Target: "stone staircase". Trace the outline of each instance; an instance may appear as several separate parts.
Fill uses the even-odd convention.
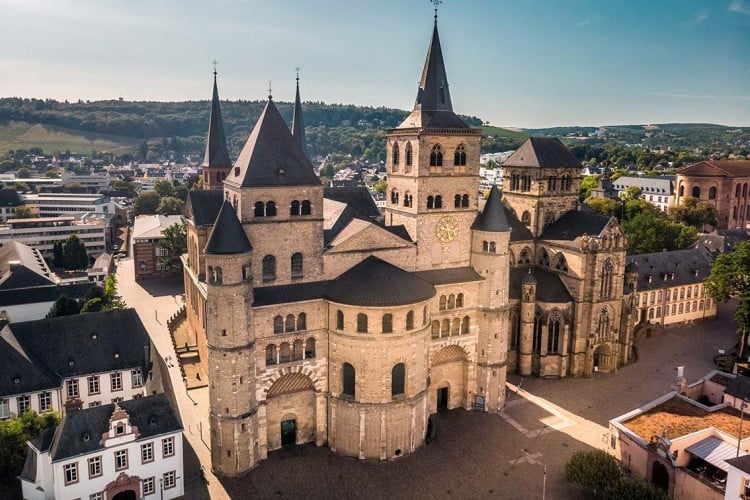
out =
[[[195,335],[191,330],[188,323],[186,313],[186,307],[184,306],[167,321],[168,327],[173,346],[177,355],[182,375],[188,390],[204,387],[208,386],[208,380],[200,358]]]

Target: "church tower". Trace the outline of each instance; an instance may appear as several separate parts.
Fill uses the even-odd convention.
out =
[[[255,381],[254,336],[252,325],[252,311],[253,295],[251,257],[253,249],[230,203],[224,201],[205,248],[206,262],[206,335],[208,350],[208,365],[212,466],[215,473],[227,476],[236,476],[253,468],[258,461],[257,435],[257,407]]]
[[[305,132],[299,86],[299,72],[296,78],[296,91],[291,129],[292,135],[305,154],[309,157],[309,154],[307,150]]]
[[[471,240],[470,227],[477,214],[478,178],[481,130],[470,127],[454,113],[438,32],[436,15],[432,36],[412,113],[397,127],[386,132],[388,185],[386,211],[386,225],[404,225],[411,237],[417,244],[417,269],[449,268],[469,265]]]
[[[218,92],[217,83],[217,73],[214,69],[214,79],[212,101],[206,145],[206,149],[202,165],[204,189],[213,190],[222,190],[223,182],[231,168],[232,163],[227,148]]]

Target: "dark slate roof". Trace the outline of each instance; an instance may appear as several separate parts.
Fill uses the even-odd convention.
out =
[[[192,218],[195,226],[206,226],[213,225],[217,217],[224,200],[223,193],[221,190],[190,190],[188,194],[186,209],[187,217]]]
[[[536,293],[536,300],[541,302],[554,303],[565,303],[572,302],[572,297],[563,283],[557,273],[545,269],[534,267],[532,273],[537,282]],[[510,272],[510,277],[509,298],[521,300],[521,283],[529,274],[528,267],[523,267],[519,268],[512,268]]]
[[[257,307],[277,304],[298,302],[302,301],[319,299],[323,298],[326,287],[329,285],[329,281],[312,282],[254,288],[254,298],[253,307]]]
[[[466,129],[470,128],[453,111],[448,81],[439,38],[437,23],[435,23],[430,44],[422,74],[413,111],[398,128],[411,128],[415,127],[428,128],[459,128]]]
[[[205,249],[205,254],[237,254],[250,252],[252,247],[242,226],[230,202],[226,200],[223,204],[206,244]]]
[[[583,168],[581,164],[570,151],[559,139],[551,137],[531,137],[524,142],[508,159],[503,165],[505,167],[514,167],[563,168]]]
[[[372,220],[381,216],[380,212],[366,187],[326,187],[324,190],[324,198],[344,203],[352,208],[354,217],[366,220]]]
[[[115,408],[114,403],[75,411],[67,414],[57,430],[54,443],[51,452],[53,462],[80,455],[95,452],[102,449],[101,436],[109,430],[109,421]],[[138,428],[139,436],[137,441],[146,440],[158,436],[182,430],[182,426],[176,413],[172,408],[169,400],[165,394],[158,394],[129,400],[118,403],[119,407],[128,413],[130,424]],[[136,460],[135,456],[130,460]]]
[[[389,232],[405,240],[405,241],[412,242],[411,236],[409,235],[408,231],[404,225],[393,225],[389,226],[382,226]]]
[[[370,256],[332,281],[325,291],[325,297],[335,302],[358,306],[372,306],[376,307],[405,305],[427,300],[436,294],[434,286],[414,273],[410,273],[399,268],[374,256]]]
[[[36,452],[30,446],[27,451],[27,455],[24,464],[20,477],[28,481],[32,482],[36,481],[37,466],[36,462],[37,456]],[[31,442],[35,449],[42,453],[49,451],[55,432],[55,428],[48,428],[41,431],[39,435],[32,439]]]
[[[506,214],[505,207],[503,206],[500,193],[496,185],[493,185],[491,189],[488,197],[482,212],[478,214],[470,229],[492,232],[503,232],[511,230]]]
[[[535,238],[527,226],[523,224],[509,207],[503,205],[505,217],[509,224],[511,232],[510,239],[511,242],[532,240]]]
[[[134,308],[83,314],[16,323],[12,323],[7,326],[23,350],[60,377],[81,376],[89,374],[136,368],[146,368],[148,362],[146,358],[146,348],[150,348],[150,339]]]
[[[16,190],[12,189],[0,189],[0,207],[16,207],[24,205],[24,202]]]
[[[462,267],[456,268],[422,271],[414,273],[419,277],[435,285],[439,285],[482,281],[485,279],[480,275],[471,267]]]
[[[37,454],[30,446],[27,450],[27,452],[22,470],[20,475],[20,479],[25,480],[31,482],[36,482],[37,463],[36,465],[37,458]]]
[[[744,455],[742,456],[725,460],[727,463],[737,468],[746,473],[750,473],[750,455]]]
[[[726,386],[725,393],[738,398],[743,399],[750,400],[750,377],[742,375],[738,375]]]
[[[523,284],[533,284],[537,285],[538,281],[534,276],[531,268],[529,268],[528,271],[522,279],[521,282]]]
[[[48,284],[44,286],[36,286],[12,289],[4,289],[0,290],[0,307],[3,307],[26,304],[33,304],[43,302],[54,302],[63,294],[74,299],[79,299],[84,297],[96,284],[92,282],[85,282],[83,283],[74,283],[58,285]]]
[[[564,240],[571,241],[583,235],[596,236],[600,235],[602,231],[610,220],[611,217],[574,210],[570,210],[557,220],[545,228],[540,238],[543,240]]]
[[[708,251],[700,248],[689,249],[627,256],[627,271],[638,273],[637,290],[647,290],[702,283],[710,273],[711,264]]]
[[[291,129],[292,135],[307,156],[307,151],[305,133],[301,102],[299,88],[299,77],[297,77],[296,89],[296,93],[293,112],[292,125]]]
[[[242,150],[225,182],[243,187],[313,185],[320,185],[320,180],[314,173],[312,164],[298,143],[292,136],[290,131],[273,102],[270,98],[256,125]],[[238,176],[234,173],[239,169]]]
[[[28,352],[13,334],[8,324],[0,333],[0,396],[6,396],[59,388],[61,384],[60,378],[42,363],[32,352]]]
[[[225,134],[221,112],[216,77],[216,73],[214,73],[214,79],[213,92],[206,145],[206,149],[202,166],[205,167],[229,167],[232,163],[227,148]]]
[[[11,240],[6,242],[0,249],[0,290],[4,290],[54,284],[54,280],[50,277],[51,273],[40,253],[35,249],[19,242]],[[11,264],[14,260],[20,264],[11,271]]]

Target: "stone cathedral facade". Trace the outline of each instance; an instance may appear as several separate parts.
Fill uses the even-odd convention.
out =
[[[446,408],[496,412],[503,409],[507,371],[542,377],[588,376],[595,370],[612,371],[628,361],[631,349],[632,318],[624,292],[626,240],[615,220],[589,213],[577,203],[581,166],[558,139],[531,138],[505,163],[505,194],[493,188],[486,202],[477,194],[481,130],[469,127],[454,113],[436,21],[412,113],[399,126],[387,132],[387,208],[382,216],[365,189],[323,188],[306,153],[298,86],[291,132],[270,99],[237,159],[232,163],[226,147],[216,80],[203,171],[204,191],[191,192],[188,202],[188,252],[184,258],[187,320],[196,337],[209,382],[212,462],[215,473],[232,476],[249,471],[273,450],[288,444],[313,442],[346,456],[384,460],[412,453],[424,443],[431,414]]]

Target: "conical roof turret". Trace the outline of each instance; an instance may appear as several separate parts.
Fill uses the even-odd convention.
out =
[[[220,210],[206,244],[205,249],[205,254],[237,254],[250,252],[252,247],[231,203],[227,200],[225,200]]]
[[[216,73],[214,70],[214,79],[212,101],[204,159],[202,167],[229,167],[232,165],[226,144],[226,140],[221,111],[217,84]]]
[[[499,190],[495,184],[491,189],[485,205],[482,212],[478,214],[474,222],[470,228],[481,231],[498,232],[510,231],[511,228],[506,215]]]

